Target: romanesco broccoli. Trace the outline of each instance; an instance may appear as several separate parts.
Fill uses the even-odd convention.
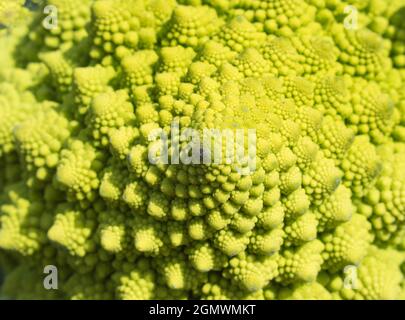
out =
[[[228,0],[46,0],[37,2],[37,10],[25,8],[21,0],[0,0],[0,249],[1,297],[20,299],[405,299],[405,0]],[[58,291],[43,288],[43,268],[49,264],[58,267]],[[348,28],[346,6],[356,7],[355,25]],[[236,143],[226,135],[236,133]]]

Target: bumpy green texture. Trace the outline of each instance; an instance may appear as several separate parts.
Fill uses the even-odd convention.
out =
[[[14,10],[28,15],[24,22],[4,22],[0,35],[0,271],[5,276],[0,288],[1,297],[18,299],[405,299],[405,24],[405,1],[281,0],[54,0],[42,1],[37,11],[29,12],[17,1],[0,1],[0,14]],[[197,145],[189,129],[202,136],[211,128],[221,133],[242,132],[243,142],[232,143],[225,137],[210,136],[206,144]],[[48,264],[58,267],[58,291],[43,288],[44,268]],[[43,10],[48,4],[57,8],[57,26],[45,29]],[[358,9],[357,27],[347,29],[345,8],[350,5]],[[166,142],[168,161],[161,157]],[[255,139],[247,143],[249,132],[255,132]],[[206,161],[207,156],[217,154],[216,161]]]

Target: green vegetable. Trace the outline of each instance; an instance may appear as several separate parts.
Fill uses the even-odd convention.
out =
[[[39,0],[39,9],[31,13],[20,1],[0,0],[0,19],[6,15],[0,35],[0,275],[4,274],[0,297],[20,299],[405,299],[405,85],[405,1],[254,0]],[[199,145],[188,133],[202,137],[213,130],[223,133],[242,132],[243,142],[234,144],[223,136],[210,138]],[[57,266],[58,290],[44,288],[44,268],[49,265]],[[345,28],[349,4],[359,10],[356,28]],[[53,14],[58,18],[48,25],[41,23]],[[204,161],[207,155],[216,155],[218,161]],[[49,4],[58,11],[43,12]],[[255,134],[253,145],[247,130]],[[242,160],[234,155],[248,155]],[[180,159],[174,157],[178,148]]]

